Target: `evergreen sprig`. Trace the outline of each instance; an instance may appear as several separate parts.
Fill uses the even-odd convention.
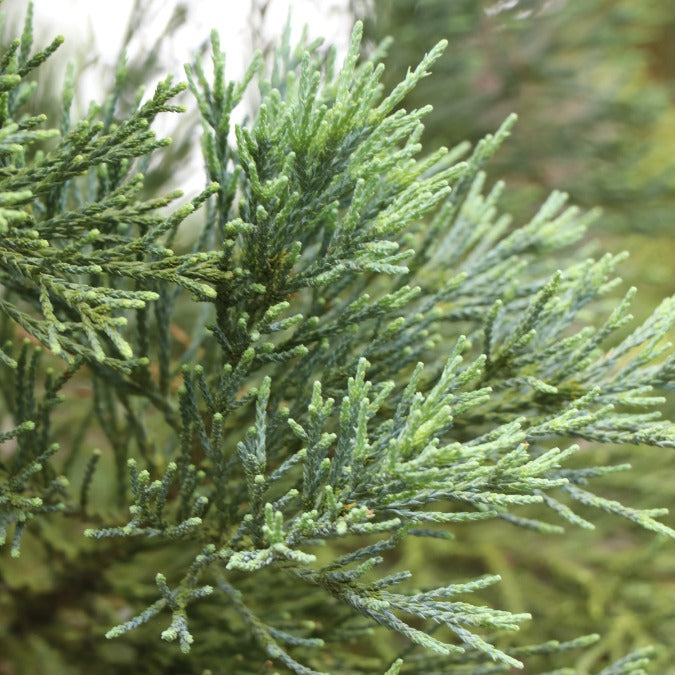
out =
[[[23,37],[2,60],[3,103],[0,267],[5,338],[0,367],[14,379],[4,390],[9,425],[0,466],[0,525],[3,539],[13,526],[12,555],[17,555],[25,526],[31,519],[58,528],[54,511],[85,525],[81,573],[91,554],[108,564],[132,560],[143,591],[127,598],[129,610],[105,636],[129,639],[162,612],[172,616],[161,636],[200,666],[255,673],[265,658],[294,672],[499,672],[522,667],[530,656],[585,648],[598,636],[524,647],[504,638],[529,618],[470,600],[501,579],[496,575],[444,580],[434,588],[417,587],[414,570],[391,571],[390,553],[407,537],[445,538],[490,519],[547,534],[562,533],[566,524],[592,529],[587,507],[600,509],[672,538],[675,532],[659,519],[667,510],[634,508],[596,493],[598,478],[628,466],[584,464],[581,443],[675,446],[674,425],[660,419],[658,389],[672,385],[674,362],[665,338],[675,319],[675,299],[666,300],[649,320],[626,335],[632,289],[598,328],[584,325],[615,284],[616,255],[553,267],[550,254],[577,242],[594,216],[566,206],[566,196],[555,192],[528,223],[517,227],[499,209],[500,183],[485,194],[484,164],[508,136],[514,117],[475,147],[421,156],[422,119],[429,109],[406,111],[398,106],[445,49],[439,43],[388,96],[380,84],[383,66],[359,59],[361,27],[357,24],[342,69],[314,43],[291,49],[287,32],[269,78],[258,55],[241,84],[226,83],[218,35],[212,34],[213,74],[209,77],[200,61],[186,70],[201,115],[208,188],[188,204],[163,212],[178,195],[145,199],[137,161],[163,145],[148,127],[157,114],[180,109],[170,102],[183,88],[165,79],[151,98],[122,114],[117,95],[69,129],[72,83],[67,84],[61,131],[39,132],[19,114],[28,74],[52,48],[30,57],[30,14]],[[68,452],[57,449],[60,391],[77,379],[90,384],[88,403]],[[353,645],[383,627],[421,648],[361,660]],[[231,128],[231,113],[257,76],[262,99],[253,122]],[[116,485],[109,509],[95,509],[100,469],[110,455]],[[47,370],[39,387],[41,348],[18,342],[21,329],[67,365],[60,375]],[[109,440],[110,453],[95,451],[77,473],[78,452],[95,428]],[[171,250],[181,223],[193,212],[199,228],[189,251]],[[200,639],[212,632],[242,636],[247,648],[200,648]],[[648,657],[639,651],[602,672],[639,672]],[[116,88],[123,87],[124,67],[119,68]],[[205,303],[195,322],[193,304]]]

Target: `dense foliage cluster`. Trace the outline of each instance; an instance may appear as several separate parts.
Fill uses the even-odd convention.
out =
[[[591,528],[595,509],[671,538],[675,532],[660,520],[667,510],[635,508],[603,495],[602,477],[628,466],[584,461],[591,444],[675,446],[674,425],[660,419],[658,390],[672,385],[675,361],[663,339],[675,320],[675,299],[666,300],[647,321],[628,330],[633,289],[607,310],[618,255],[561,264],[562,251],[579,240],[594,215],[566,205],[566,195],[554,192],[529,222],[517,226],[498,208],[503,183],[487,188],[483,166],[509,133],[513,118],[477,144],[421,155],[422,120],[429,107],[406,111],[399,106],[446,47],[439,43],[388,95],[377,56],[361,62],[359,24],[342,67],[318,43],[291,45],[288,31],[267,73],[261,58],[255,59],[242,83],[227,82],[217,33],[212,34],[212,74],[198,61],[186,70],[189,89],[199,108],[208,187],[182,206],[170,207],[178,193],[146,199],[140,192],[149,155],[165,144],[149,128],[156,114],[181,110],[171,101],[186,87],[164,80],[149,99],[139,94],[133,111],[119,110],[125,72],[122,64],[112,96],[79,121],[70,121],[73,81],[65,85],[60,129],[45,130],[46,117],[23,112],[35,86],[29,76],[60,44],[33,54],[30,19],[21,38],[7,45],[0,60],[0,228],[2,444],[0,451],[0,530],[6,545],[0,565],[0,664],[11,673],[38,672],[48,658],[52,672],[116,672],[127,663],[140,672],[257,673],[268,666],[298,673],[498,673],[542,660],[563,665],[599,638],[593,634],[535,645],[512,636],[531,616],[486,606],[480,595],[501,580],[493,573],[458,579],[451,570],[429,588],[396,564],[396,550],[413,539],[450,540],[489,521],[530,531],[532,547],[547,537]],[[231,125],[231,114],[254,79],[260,88],[261,105],[250,124]],[[640,673],[649,653],[638,649],[601,672]],[[597,327],[587,319],[604,314]]]

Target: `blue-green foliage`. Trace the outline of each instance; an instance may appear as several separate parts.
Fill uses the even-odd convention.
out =
[[[507,136],[514,118],[476,146],[421,155],[422,119],[429,109],[406,111],[398,106],[444,50],[442,42],[388,95],[381,88],[382,65],[359,59],[361,28],[357,25],[343,66],[336,70],[334,54],[304,40],[293,50],[287,31],[268,78],[259,55],[241,84],[227,83],[217,33],[212,35],[213,73],[198,62],[186,70],[201,115],[208,186],[202,194],[167,214],[165,209],[174,197],[140,198],[142,159],[161,145],[148,126],[183,88],[167,80],[130,112],[117,109],[124,67],[110,100],[70,126],[71,81],[66,87],[61,131],[41,129],[46,120],[20,112],[33,87],[25,78],[58,44],[32,57],[29,21],[22,40],[10,43],[1,61],[0,280],[2,287],[5,448],[0,459],[0,528],[18,557],[25,525],[40,521],[34,536],[75,518],[88,540],[80,554],[102,547],[102,560],[136,560],[142,592],[118,598],[128,608],[106,637],[127,640],[145,623],[188,656],[182,668],[252,674],[267,659],[294,672],[485,673],[520,668],[533,655],[583,649],[598,636],[525,647],[503,637],[531,618],[482,605],[471,596],[500,581],[497,575],[455,580],[452,570],[435,588],[417,588],[414,571],[391,569],[390,554],[405,537],[450,538],[452,531],[489,519],[534,530],[531,540],[572,527],[593,528],[591,506],[672,538],[675,532],[659,520],[665,509],[639,510],[604,497],[598,478],[628,466],[590,466],[579,457],[581,443],[675,445],[673,424],[659,419],[657,389],[672,385],[675,362],[663,338],[675,319],[675,301],[667,299],[648,322],[627,332],[632,289],[598,327],[586,325],[589,312],[603,312],[618,257],[574,261],[555,271],[561,250],[579,240],[593,216],[566,206],[566,196],[554,193],[530,222],[517,227],[498,208],[501,183],[486,192],[482,167]],[[74,401],[61,391],[74,381],[90,383],[91,397],[75,434],[56,423]],[[262,101],[251,123],[232,127],[231,114],[257,77]],[[199,230],[189,252],[171,250],[183,219],[195,211]],[[414,647],[366,648],[381,628],[401,635]],[[637,652],[603,673],[640,673],[647,656]],[[112,466],[115,486],[107,499],[97,479],[102,464]],[[149,668],[173,657],[149,655],[172,647],[143,645]],[[41,348],[66,362],[52,371],[40,366]],[[140,561],[144,552],[163,553],[156,569]],[[102,448],[79,460],[82,448],[96,436]]]

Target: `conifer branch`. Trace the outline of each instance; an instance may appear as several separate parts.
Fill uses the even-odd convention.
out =
[[[20,109],[32,90],[25,76],[54,51],[56,43],[32,56],[31,9],[23,34],[0,58],[0,308],[2,323],[3,429],[0,433],[0,541],[17,557],[25,531],[42,541],[42,523],[58,528],[60,514],[79,520],[90,549],[101,551],[106,588],[114,596],[126,591],[109,576],[113,563],[127,556],[138,568],[140,592],[126,595],[129,612],[105,636],[130,639],[165,611],[172,616],[160,636],[190,658],[202,659],[210,633],[243,635],[252,648],[226,668],[259,669],[261,655],[296,673],[347,672],[500,672],[524,666],[529,656],[585,648],[598,637],[515,647],[503,638],[531,617],[526,612],[495,609],[479,599],[500,577],[489,573],[419,589],[415,570],[386,570],[384,555],[410,536],[443,539],[486,520],[530,530],[532,538],[564,533],[563,525],[591,529],[590,506],[672,539],[664,509],[632,507],[602,496],[602,476],[630,468],[624,463],[593,465],[579,449],[584,444],[675,446],[674,426],[661,418],[662,390],[672,386],[674,363],[666,337],[675,322],[675,299],[666,299],[649,319],[624,337],[635,290],[630,290],[595,328],[584,320],[614,288],[621,255],[568,263],[563,253],[597,215],[566,205],[567,195],[554,192],[530,221],[518,227],[499,207],[502,183],[486,191],[484,165],[508,135],[515,117],[475,146],[421,156],[422,121],[429,108],[405,111],[399,103],[426,76],[446,45],[440,42],[387,96],[382,89],[382,65],[360,58],[361,25],[357,24],[342,68],[334,70],[330,56],[305,40],[293,51],[288,33],[268,75],[258,54],[241,83],[226,82],[218,34],[211,34],[213,75],[198,61],[185,70],[199,112],[208,185],[192,202],[172,208],[179,192],[146,199],[138,168],[148,155],[166,145],[149,128],[157,114],[182,110],[172,102],[186,87],[166,78],[146,101],[121,109],[127,68],[121,61],[112,95],[81,121],[71,120],[72,76],[65,84],[59,130],[43,128],[45,116],[23,117]],[[384,629],[410,640],[411,649],[361,670],[348,643]],[[73,413],[80,429],[64,457],[58,416],[85,382],[87,405]],[[263,98],[254,120],[231,128],[231,115],[255,79]],[[648,655],[640,650],[602,672],[640,672]],[[109,469],[114,476],[110,509],[96,512],[101,480]],[[77,455],[89,433],[108,440],[82,464]],[[150,571],[139,561],[148,552],[162,552],[166,567]],[[179,229],[189,219],[199,230],[188,245],[179,244]]]

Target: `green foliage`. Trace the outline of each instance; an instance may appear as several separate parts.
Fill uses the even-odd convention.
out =
[[[670,234],[675,182],[672,160],[672,141],[668,129],[672,127],[672,55],[668,52],[672,30],[672,11],[659,0],[588,0],[582,3],[565,0],[547,3],[534,0],[495,3],[490,0],[375,0],[366,35],[377,44],[388,35],[396,36],[396,46],[388,59],[387,85],[391,87],[429,44],[446,37],[453,46],[436,65],[434,79],[424,83],[410,96],[415,105],[432,103],[435,109],[426,122],[428,144],[445,144],[459,137],[477,141],[510,111],[517,110],[523,121],[495,162],[495,168],[514,184],[507,197],[509,206],[521,212],[553,188],[569,190],[582,205],[604,207],[606,222],[625,231]]]
[[[554,193],[527,224],[514,227],[498,207],[502,184],[486,191],[482,167],[507,137],[514,117],[477,144],[421,156],[422,119],[429,109],[397,109],[445,49],[441,42],[387,95],[381,83],[383,66],[359,59],[361,26],[357,24],[342,68],[316,44],[290,45],[288,29],[268,77],[258,57],[241,84],[226,82],[218,35],[212,34],[213,73],[199,61],[187,68],[188,84],[200,110],[208,188],[190,202],[166,212],[176,196],[140,198],[144,157],[163,145],[148,128],[157,113],[178,110],[170,101],[183,88],[166,80],[127,116],[118,119],[117,96],[76,124],[45,134],[42,119],[20,115],[30,87],[23,79],[53,48],[30,57],[30,19],[21,41],[11,43],[2,62],[4,232],[0,244],[4,434],[0,468],[0,520],[10,553],[0,565],[2,658],[18,672],[35,672],[48,657],[53,672],[115,671],[131,666],[142,672],[258,673],[266,664],[297,673],[487,673],[543,663],[563,665],[599,639],[594,634],[532,644],[511,635],[531,618],[528,612],[497,609],[481,600],[501,579],[493,573],[460,578],[450,571],[429,588],[394,563],[397,550],[420,537],[443,545],[491,523],[528,530],[531,543],[566,532],[563,525],[592,529],[594,511],[604,511],[669,538],[675,536],[660,508],[635,508],[603,495],[601,477],[628,468],[625,464],[584,462],[588,444],[675,446],[674,424],[660,419],[661,389],[672,386],[675,361],[663,339],[675,319],[675,299],[666,300],[648,321],[627,331],[632,290],[610,311],[605,310],[619,256],[559,263],[593,218]],[[252,123],[231,129],[231,112],[257,77],[261,105]],[[649,658],[643,649],[606,666],[604,673],[639,673]],[[177,231],[191,213],[197,233],[188,250],[176,253]],[[586,320],[596,312],[608,315],[596,328]],[[66,88],[63,119],[67,121],[71,89]]]

